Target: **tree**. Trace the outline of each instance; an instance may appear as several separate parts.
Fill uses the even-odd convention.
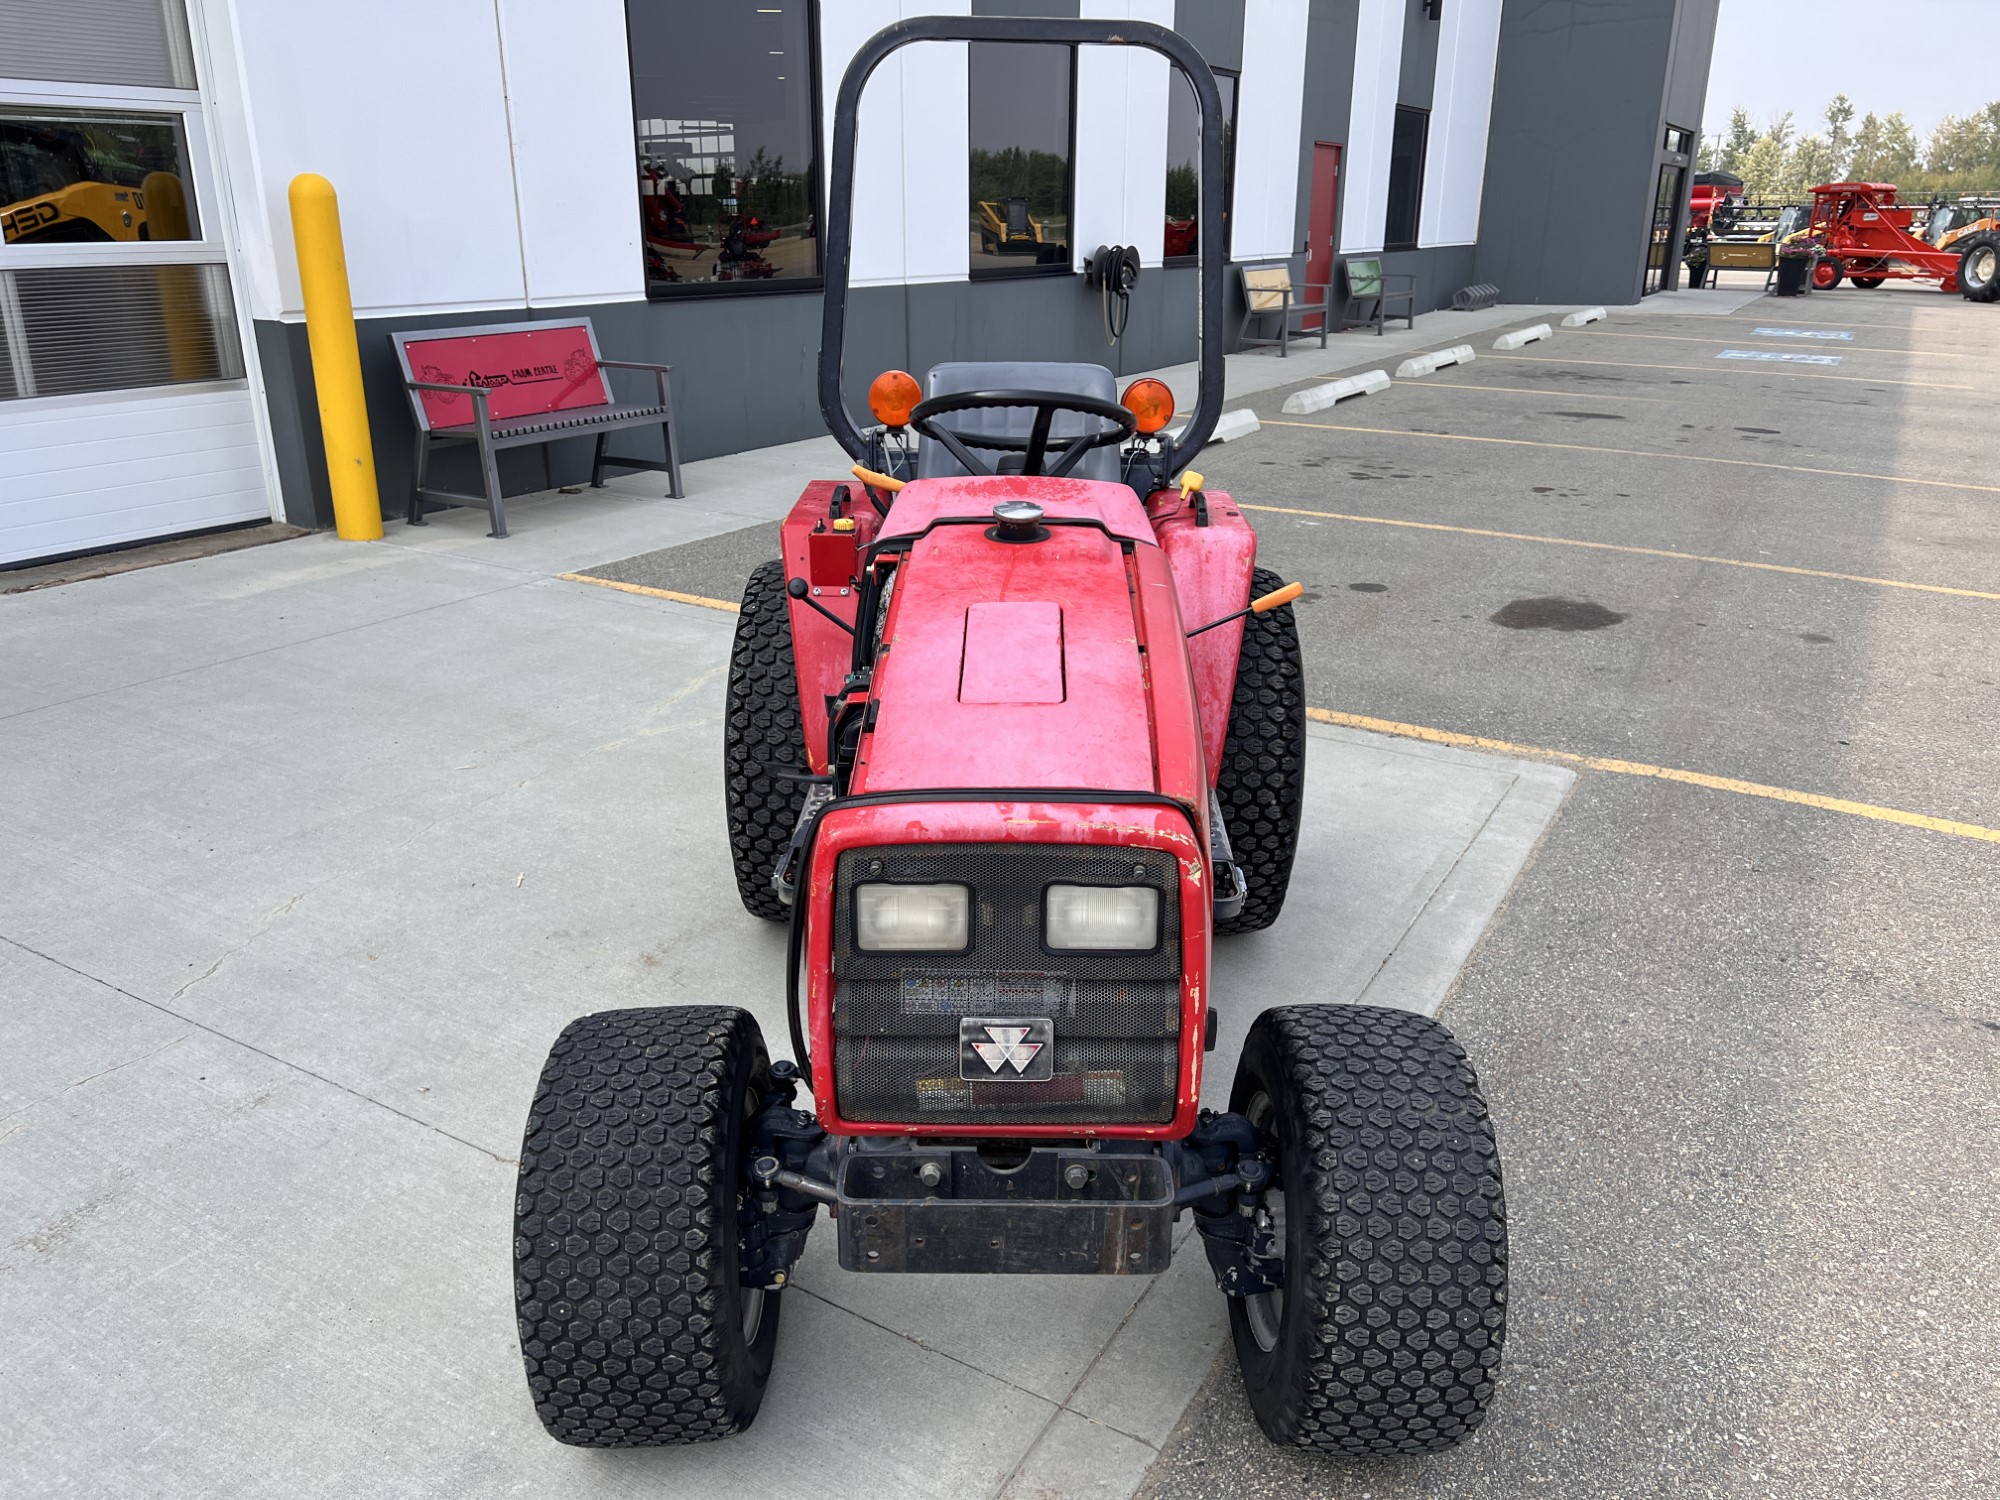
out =
[[[1740,105],[1732,110],[1729,130],[1714,157],[1711,169],[1741,175],[1741,163],[1758,138],[1752,126],[1749,111]]]
[[[1844,92],[1836,95],[1826,108],[1825,117],[1828,127],[1827,141],[1832,163],[1829,178],[1844,176],[1853,151],[1853,137],[1850,128],[1856,108]]]

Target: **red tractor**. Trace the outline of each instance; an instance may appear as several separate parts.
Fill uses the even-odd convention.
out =
[[[677,1444],[735,1434],[755,1419],[770,1373],[787,1284],[823,1207],[845,1272],[1152,1275],[1168,1268],[1178,1218],[1189,1213],[1229,1310],[1246,1392],[1274,1440],[1355,1455],[1423,1454],[1460,1443],[1480,1425],[1495,1388],[1505,1329],[1507,1230],[1494,1130],[1467,1058],[1443,1027],[1420,1014],[1296,998],[1252,1023],[1224,1110],[1202,1106],[1204,1052],[1216,1043],[1211,944],[1271,925],[1284,903],[1301,821],[1306,740],[1293,587],[1256,568],[1256,537],[1237,506],[1186,469],[1213,429],[1222,401],[1222,115],[1213,75],[1189,42],[1139,21],[954,18],[907,19],[878,33],[853,58],[834,109],[819,394],[828,427],[856,461],[855,479],[809,484],[782,528],[782,555],[751,574],[733,648],[723,751],[736,885],[751,915],[788,924],[789,1059],[772,1057],[752,1015],[727,1003],[630,1009],[582,1017],[554,1043],[529,1117],[519,1171],[514,1261],[520,1334],[535,1408],[554,1438],[587,1447]],[[1168,389],[1080,363],[955,363],[873,382],[874,431],[858,429],[841,393],[857,108],[870,73],[899,47],[926,40],[1148,47],[1187,75],[1202,110],[1199,401],[1176,437]]]
[[[1911,231],[1916,208],[1897,202],[1897,188],[1890,184],[1845,182],[1814,187],[1811,218],[1804,232],[1818,239],[1826,252],[1814,263],[1813,284],[1819,291],[1837,287],[1844,276],[1861,289],[1875,289],[1888,279],[1937,280],[1946,292],[1958,291],[1969,300],[1989,302],[2000,296],[2000,231],[1981,229],[1964,235],[1947,247],[1934,246]]]

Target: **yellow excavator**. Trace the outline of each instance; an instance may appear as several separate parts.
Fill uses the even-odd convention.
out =
[[[185,188],[178,174],[158,171],[147,173],[139,184],[105,181],[74,140],[57,130],[36,130],[31,151],[13,153],[16,169],[25,158],[33,163],[33,176],[14,182],[14,191],[43,188],[0,206],[0,241],[8,244],[131,241],[189,238]]]

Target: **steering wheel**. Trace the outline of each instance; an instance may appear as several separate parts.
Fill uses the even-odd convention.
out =
[[[974,448],[1023,453],[1022,476],[1063,477],[1071,471],[1088,451],[1129,440],[1137,431],[1137,417],[1122,404],[1081,395],[1027,390],[990,390],[941,395],[925,400],[912,409],[909,421],[923,436],[939,442],[970,474],[991,476],[999,472],[969,451]],[[1031,407],[1036,413],[1027,439],[983,434],[959,434],[934,420],[955,411]],[[1052,420],[1062,410],[1111,421],[1113,427],[1070,438],[1049,439]],[[1043,463],[1052,448],[1059,455],[1045,473]]]

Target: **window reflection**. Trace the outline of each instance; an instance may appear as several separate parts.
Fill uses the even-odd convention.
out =
[[[1192,86],[1176,71],[1172,76],[1169,98],[1164,254],[1167,259],[1198,255],[1200,111]],[[1233,188],[1237,74],[1216,70],[1215,77],[1221,101],[1224,126],[1223,153],[1223,253],[1227,257]]]
[[[816,132],[812,116],[812,52],[807,0],[729,0],[704,6],[697,21],[669,0],[628,0],[638,180],[648,290],[807,279],[818,277]]]
[[[0,112],[0,239],[11,245],[189,240],[200,237],[188,176],[185,126],[178,115],[8,109]]]
[[[970,266],[974,275],[1039,267],[1070,268],[1071,160],[1073,80],[1073,52],[1067,47],[976,42],[969,46],[970,206]]]

